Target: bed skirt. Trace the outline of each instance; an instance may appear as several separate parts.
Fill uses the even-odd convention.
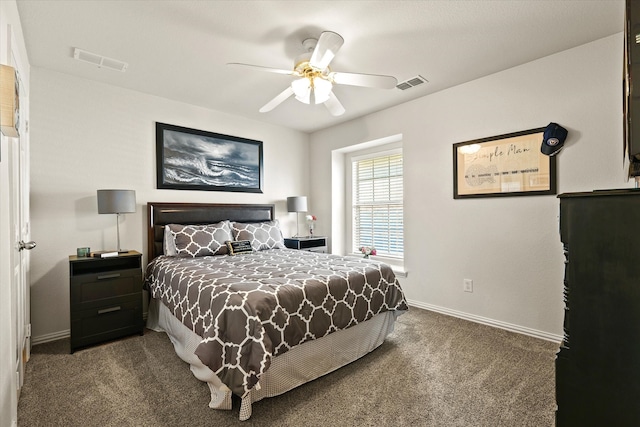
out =
[[[318,340],[311,341],[298,346],[279,356],[273,358],[270,367],[262,376],[258,384],[242,400],[239,417],[243,421],[249,419],[252,413],[251,404],[267,397],[276,396],[333,371],[362,357],[382,344],[387,335],[393,331],[395,319],[400,313],[391,311],[380,313],[369,320],[347,329],[335,332]],[[180,322],[161,301],[152,298],[149,305],[147,323],[147,328],[161,332],[166,332],[174,346],[177,355],[184,361],[188,363],[194,376],[208,385],[211,395],[210,408],[230,410],[232,406],[231,392],[208,367],[193,353],[201,341],[200,337]]]

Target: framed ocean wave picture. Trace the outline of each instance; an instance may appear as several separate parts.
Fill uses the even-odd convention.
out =
[[[223,191],[262,193],[263,177],[263,142],[259,141],[156,122],[157,188],[162,189]]]

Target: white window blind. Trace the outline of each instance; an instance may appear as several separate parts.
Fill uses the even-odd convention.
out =
[[[393,257],[403,257],[403,160],[402,153],[397,151],[392,154],[381,156],[353,159],[352,166],[353,234],[353,252],[359,252],[359,248],[363,246],[375,247],[378,255]]]

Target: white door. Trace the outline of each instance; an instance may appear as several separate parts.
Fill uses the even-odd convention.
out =
[[[20,137],[11,139],[9,147],[10,165],[11,170],[10,175],[11,197],[10,204],[12,212],[10,216],[10,220],[13,231],[13,255],[12,264],[13,270],[12,291],[15,310],[16,352],[16,370],[19,374],[17,380],[18,396],[24,380],[24,367],[30,356],[30,311],[29,254],[29,250],[35,248],[35,243],[30,241],[28,198],[29,181],[28,164],[28,122],[27,118],[28,104],[28,99],[24,90],[24,85],[20,84],[20,109],[21,113],[20,126]],[[18,79],[20,82],[20,73],[18,69]]]
[[[0,134],[0,215],[0,234],[2,238],[0,245],[0,274],[3,289],[0,293],[3,297],[1,308],[9,316],[2,316],[3,324],[0,331],[4,336],[0,338],[0,342],[9,344],[2,349],[2,369],[10,368],[10,372],[2,372],[1,377],[10,387],[2,389],[3,394],[0,405],[4,413],[0,420],[0,424],[8,421],[14,426],[17,420],[17,404],[24,377],[25,365],[30,355],[30,311],[29,256],[28,249],[33,248],[35,243],[29,241],[29,146],[28,123],[28,81],[21,76],[28,75],[28,62],[19,57],[18,50],[14,45],[11,24],[0,28],[3,34],[0,38],[4,43],[1,47],[0,63],[16,68],[19,92],[19,137],[8,137]],[[9,352],[10,361],[5,365],[5,351]],[[9,325],[5,324],[5,319],[10,321]]]

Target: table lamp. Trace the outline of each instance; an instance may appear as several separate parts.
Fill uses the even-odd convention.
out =
[[[297,237],[299,228],[299,212],[307,212],[307,196],[293,196],[291,197],[287,197],[287,208],[288,212],[296,212],[296,234],[292,237]]]
[[[134,213],[136,210],[136,205],[135,190],[104,189],[102,190],[97,190],[97,194],[98,214],[116,214],[117,236],[117,250],[120,254],[129,251],[121,249],[119,231],[119,218],[122,213]]]

